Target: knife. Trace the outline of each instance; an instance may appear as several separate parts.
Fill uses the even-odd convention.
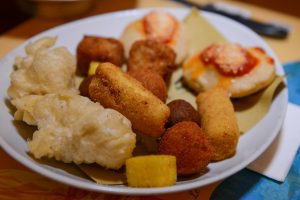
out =
[[[171,1],[177,2],[189,7],[195,7],[201,10],[202,10],[215,13],[222,15],[239,22],[243,24],[251,29],[257,33],[262,35],[275,38],[282,39],[286,38],[288,35],[289,31],[287,28],[278,26],[271,24],[261,22],[243,17],[237,14],[226,12],[217,8],[212,4],[208,4],[203,6],[195,3],[183,0],[173,0]]]

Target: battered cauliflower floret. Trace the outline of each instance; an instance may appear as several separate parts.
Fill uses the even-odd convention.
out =
[[[25,47],[26,55],[25,57],[17,57],[15,61],[16,70],[13,71],[10,76],[11,80],[11,85],[8,89],[8,95],[13,99],[33,94],[37,94],[40,95],[50,93],[78,93],[74,83],[75,78],[76,62],[74,57],[65,47],[61,47],[50,49],[55,43],[56,38],[46,37],[29,44]]]
[[[93,102],[85,97],[77,95],[48,94],[43,96],[39,95],[31,95],[16,99],[12,101],[13,105],[18,109],[15,115],[15,120],[22,120],[29,124],[38,126],[38,130],[34,132],[32,140],[28,141],[29,152],[32,153],[35,158],[48,157],[68,163],[73,162],[77,164],[84,163],[96,163],[104,167],[114,169],[119,169],[132,154],[133,149],[135,148],[136,136],[132,131],[131,126],[131,122],[121,114],[115,110],[103,108],[100,104]]]

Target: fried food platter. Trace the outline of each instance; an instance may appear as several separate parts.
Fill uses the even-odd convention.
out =
[[[241,136],[234,156],[220,162],[210,163],[207,172],[201,176],[194,178],[177,181],[176,185],[158,188],[130,188],[125,185],[103,185],[95,183],[78,172],[77,167],[73,167],[71,171],[64,168],[65,164],[59,167],[35,160],[28,153],[28,148],[26,142],[28,135],[32,134],[32,130],[23,124],[15,123],[12,114],[14,110],[10,104],[6,91],[10,84],[9,75],[13,69],[14,59],[17,55],[24,55],[24,48],[28,43],[44,36],[57,36],[57,41],[56,46],[64,46],[68,48],[71,53],[75,55],[77,45],[84,35],[88,34],[119,38],[122,32],[128,23],[140,18],[151,11],[156,10],[169,12],[178,19],[181,20],[191,11],[187,9],[141,9],[123,11],[101,15],[80,20],[63,25],[49,30],[35,36],[16,48],[1,60],[1,102],[0,106],[1,116],[1,147],[14,158],[26,166],[35,171],[50,178],[73,186],[96,191],[120,194],[158,194],[176,192],[196,188],[221,180],[231,175],[244,168],[262,153],[269,146],[280,130],[281,124],[284,118],[287,104],[287,89],[285,88],[278,92],[272,102],[268,113],[252,128]],[[257,46],[261,47],[274,59],[277,75],[283,75],[282,67],[271,48],[256,34],[247,28],[231,20],[218,15],[205,12],[201,13],[217,30],[223,34],[225,38],[231,42],[236,42],[246,46]]]

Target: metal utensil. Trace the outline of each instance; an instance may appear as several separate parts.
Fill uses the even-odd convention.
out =
[[[245,25],[251,29],[259,34],[270,37],[281,39],[285,38],[288,36],[289,30],[284,27],[283,27],[258,21],[248,18],[243,17],[243,16],[223,11],[218,8],[217,8],[212,4],[208,4],[203,6],[195,3],[183,0],[172,0],[174,1],[182,4],[189,7],[195,7],[201,10],[207,11],[219,14],[225,16],[241,23]]]

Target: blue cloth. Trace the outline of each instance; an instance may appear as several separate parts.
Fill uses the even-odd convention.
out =
[[[211,196],[211,200],[300,200],[300,150],[299,148],[292,166],[286,179],[283,183],[277,182],[273,180],[263,176],[255,172],[245,169],[232,176],[228,178],[219,185],[214,191]]]
[[[289,102],[299,105],[300,105],[300,61],[296,62],[295,62],[287,64],[284,67],[285,72],[287,75],[288,86],[289,96]]]
[[[275,181],[250,170],[244,169],[232,176],[223,181],[214,191],[211,196],[211,200],[256,200],[300,200],[300,149],[298,149],[297,154],[290,170],[287,177],[283,183]],[[284,69],[287,76],[289,95],[289,102],[300,105],[300,61],[298,62],[290,63],[285,65]]]

